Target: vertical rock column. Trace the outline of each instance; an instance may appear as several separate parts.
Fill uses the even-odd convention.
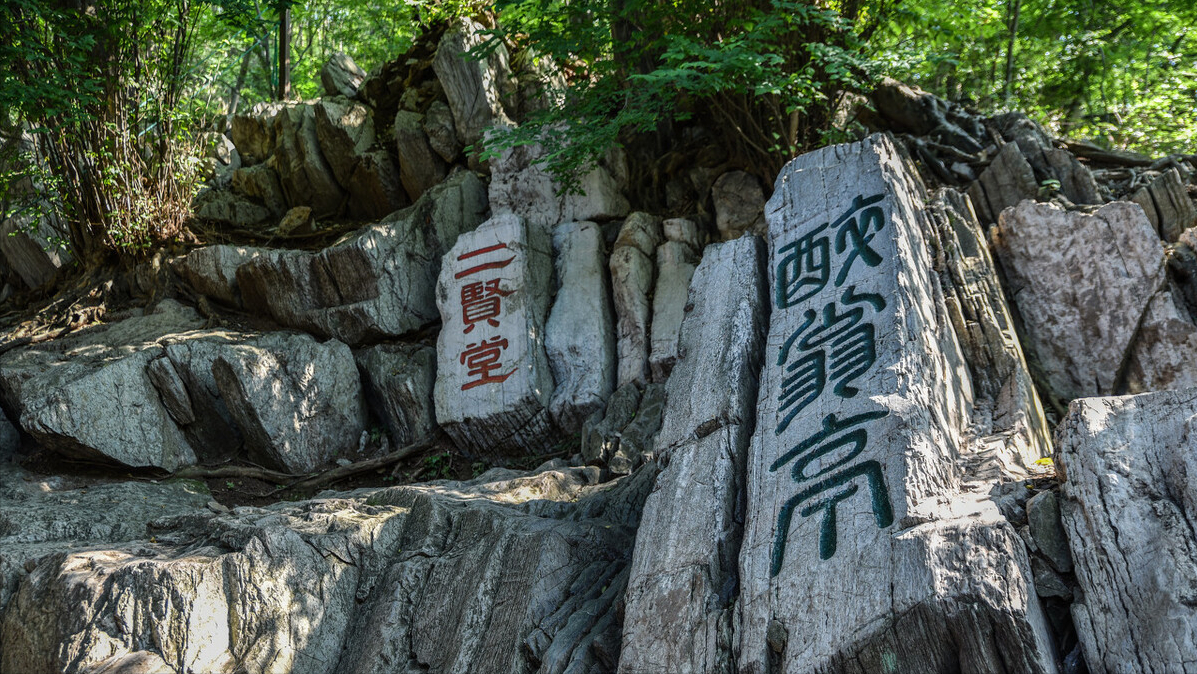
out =
[[[544,348],[544,330],[551,260],[546,242],[539,240],[516,215],[496,216],[469,233],[462,234],[443,260],[437,286],[437,303],[443,322],[437,344],[438,364],[434,397],[437,420],[462,450],[474,455],[501,454],[521,455],[549,447],[552,438],[547,407],[553,393],[553,382]]]
[[[607,277],[605,247],[601,230],[594,222],[572,222],[559,225],[554,229],[553,244],[559,289],[546,326],[546,348],[556,386],[549,408],[554,422],[566,432],[579,429],[588,416],[603,409],[614,388],[615,365],[614,322],[610,297],[610,284]]]
[[[653,288],[654,274],[653,255],[662,237],[660,222],[652,216],[638,212],[629,216],[622,226],[610,259],[610,266],[617,323],[618,372],[617,387],[632,382],[642,384],[648,382],[648,363],[652,309],[650,294]]]
[[[655,447],[665,466],[646,502],[638,533],[627,594],[620,673],[672,672],[731,672],[732,607],[737,583],[736,559],[742,535],[744,463],[751,431],[768,301],[763,246],[755,236],[746,236],[734,241],[709,247],[690,284],[692,308],[681,326],[681,356],[668,383],[663,426]]]
[[[964,492],[958,461],[973,392],[923,240],[923,189],[888,136],[874,136],[856,144],[827,147],[794,160],[782,171],[766,211],[770,237],[771,312],[747,471],[747,517],[740,557],[739,671],[846,672],[1056,671],[1046,624],[1034,594],[1023,542],[981,490]]]

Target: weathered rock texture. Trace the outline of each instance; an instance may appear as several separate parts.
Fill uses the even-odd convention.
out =
[[[236,275],[242,298],[248,308],[269,313],[277,322],[356,345],[371,339],[401,335],[437,318],[434,287],[442,253],[453,245],[459,235],[478,226],[486,211],[485,188],[471,172],[461,172],[425,194],[417,204],[357,233],[352,238],[317,253],[271,250],[238,267]]]
[[[320,76],[322,85],[326,93],[331,96],[339,95],[349,98],[355,97],[359,88],[366,77],[366,73],[354,62],[352,58],[342,52],[335,52],[321,69]]]
[[[770,227],[773,303],[747,473],[745,535],[739,556],[740,612],[738,668],[744,672],[1000,671],[1055,672],[1053,646],[1032,583],[1031,569],[1021,539],[992,502],[978,496],[961,469],[971,448],[964,440],[973,395],[967,368],[949,322],[927,248],[921,186],[887,136],[873,136],[859,143],[825,148],[794,160],[782,172],[765,213]]]
[[[663,430],[657,440],[658,461],[665,465],[645,506],[634,555],[626,602],[620,672],[730,672],[735,670],[730,654],[737,573],[736,568],[744,515],[744,468],[755,408],[756,374],[760,367],[768,301],[768,283],[764,251],[759,240],[752,236],[708,248],[692,282],[692,307],[681,327],[682,356],[669,380]]]
[[[1006,273],[1010,291],[1025,326],[1028,350],[1038,361],[1053,392],[1066,399],[1092,395],[1114,394],[1125,374],[1124,363],[1150,299],[1167,284],[1163,246],[1139,206],[1123,202],[1110,203],[1091,215],[1060,210],[1051,206],[1026,202],[1003,213],[993,237],[995,252]]]
[[[1016,143],[1006,143],[998,153],[991,164],[981,174],[978,180],[970,186],[968,193],[982,223],[996,223],[1000,214],[1007,208],[1015,206],[1023,200],[1034,199],[1037,194],[1037,185],[1031,166],[1022,155]]]
[[[657,248],[656,255],[657,274],[652,303],[651,336],[649,344],[649,364],[652,380],[656,382],[664,382],[668,377],[678,356],[678,337],[687,304],[688,289],[699,258],[699,253],[685,243],[677,241],[666,241]]]
[[[84,330],[62,339],[10,352],[0,359],[0,392],[6,409],[15,412],[14,419],[39,442],[64,454],[86,459],[114,461],[130,467],[156,467],[171,470],[196,462],[196,455],[181,430],[174,424],[150,380],[146,365],[163,352],[158,340],[167,334],[199,328],[203,324],[194,311],[168,300],[160,303],[154,313]]]
[[[532,226],[538,226],[548,231],[557,224],[570,221],[605,220],[624,216],[630,211],[629,203],[622,194],[623,186],[617,183],[606,169],[599,166],[579,179],[581,194],[559,194],[561,187],[539,162],[545,154],[544,148],[536,143],[509,149],[491,163],[490,201],[494,214],[513,213],[523,218]]]
[[[1197,398],[1193,390],[1074,401],[1057,434],[1058,460],[1067,477],[1061,489],[1063,519],[1083,596],[1072,605],[1072,613],[1090,671],[1165,673],[1197,672],[1197,615],[1192,598],[1197,590],[1196,481]]]
[[[593,487],[595,469],[548,467],[531,476],[497,469],[469,483],[445,483],[330,496],[306,502],[177,517],[155,523],[150,541],[47,556],[22,582],[0,624],[0,669],[26,674],[73,673],[154,661],[159,671],[334,672],[611,672],[618,657],[621,604],[633,531],[651,478]]]
[[[204,295],[232,306],[240,306],[241,302],[239,290],[236,279],[236,271],[239,266],[262,253],[260,249],[227,245],[211,245],[195,249],[174,262],[175,269],[192,288]]]
[[[444,258],[435,292],[443,326],[437,340],[438,363],[435,402],[437,420],[461,449],[475,455],[505,454],[519,455],[545,450],[553,443],[548,408],[553,392],[553,380],[543,344],[552,270],[550,243],[515,215],[503,215],[492,218],[472,232],[463,234]]]
[[[662,237],[660,220],[645,213],[633,213],[623,224],[613,248],[609,263],[612,281],[614,305],[617,320],[618,386],[631,382],[646,383],[649,377],[648,362],[650,343],[650,323],[652,316],[651,294],[655,280],[654,257],[656,248]]]
[[[394,443],[400,447],[431,436],[436,426],[433,397],[436,374],[436,350],[423,345],[395,345],[379,345],[359,351],[356,356],[367,390],[367,400],[377,417],[384,421]]]
[[[1131,200],[1140,205],[1154,228],[1162,239],[1168,242],[1176,242],[1183,231],[1197,224],[1197,208],[1187,194],[1179,172],[1176,168],[1171,168],[1147,185],[1141,188],[1133,195]]]
[[[463,144],[471,145],[481,140],[486,129],[496,124],[511,125],[511,120],[503,104],[511,74],[506,47],[500,44],[487,58],[480,60],[468,58],[465,53],[479,45],[486,39],[484,26],[465,17],[444,34],[437,48],[432,66],[443,89],[453,116],[458,137]]]
[[[573,222],[560,224],[552,232],[558,290],[545,329],[545,346],[555,383],[554,393],[549,405],[551,417],[558,427],[567,431],[578,430],[590,415],[602,409],[614,388],[616,362],[614,336],[614,321],[604,242],[601,229],[594,222]]]
[[[755,177],[743,171],[730,171],[719,177],[712,186],[711,193],[714,204],[716,224],[718,230],[724,240],[736,238],[746,231],[763,232],[764,226],[764,210],[765,199],[759,180]]]

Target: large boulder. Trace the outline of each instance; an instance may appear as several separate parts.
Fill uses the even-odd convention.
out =
[[[277,173],[289,206],[303,205],[310,206],[316,218],[337,216],[341,213],[346,196],[321,148],[316,110],[319,104],[299,103],[290,105],[278,111],[273,120],[272,129],[275,146],[269,159],[270,165]]]
[[[284,102],[263,102],[255,105],[246,113],[233,115],[230,125],[230,136],[242,159],[243,165],[250,166],[267,160],[275,149],[275,133],[274,122],[279,113],[288,107]]]
[[[1037,359],[1054,394],[1064,398],[1114,394],[1125,378],[1124,360],[1150,301],[1166,284],[1164,248],[1141,208],[1133,203],[1113,202],[1090,214],[1063,211],[1050,205],[1027,202],[1003,212],[993,236],[995,253],[1006,274],[1011,295],[1025,324],[1028,352]]]
[[[1132,195],[1131,200],[1140,205],[1160,237],[1167,242],[1176,242],[1185,230],[1197,225],[1197,207],[1189,196],[1179,172],[1176,168],[1170,168]]]
[[[448,168],[442,156],[435,151],[429,141],[429,136],[425,130],[424,115],[413,112],[400,110],[396,115],[394,122],[394,133],[399,159],[399,168],[402,184],[409,197],[414,200],[442,180],[447,174]]]
[[[367,402],[379,419],[383,420],[393,442],[400,447],[431,437],[436,427],[433,393],[436,377],[436,352],[434,348],[420,345],[398,344],[392,345],[382,344],[359,350],[355,355],[366,388]]]
[[[764,211],[765,198],[759,180],[750,174],[743,171],[730,171],[720,176],[714,183],[711,189],[711,195],[715,211],[716,227],[724,240],[737,238],[747,231],[755,233],[764,233]]]
[[[194,249],[187,254],[173,261],[173,266],[180,275],[193,289],[206,296],[232,306],[240,306],[241,301],[236,279],[236,271],[238,267],[261,254],[261,249],[220,244],[207,246]]]
[[[616,361],[614,339],[614,323],[603,236],[600,228],[594,222],[562,223],[554,229],[553,244],[558,289],[545,329],[545,346],[556,386],[549,407],[552,418],[559,428],[568,430],[579,429],[590,415],[602,409],[614,389]]]
[[[1034,591],[1030,565],[1022,539],[986,494],[994,483],[965,473],[974,448],[968,435],[973,396],[967,365],[949,323],[927,244],[923,187],[890,137],[876,135],[855,144],[829,147],[798,157],[784,168],[765,213],[769,226],[773,304],[756,407],[756,424],[747,458],[745,535],[739,551],[738,666],[742,671],[992,671],[1055,672],[1055,656],[1047,622]]]
[[[376,140],[373,116],[365,105],[341,99],[323,99],[314,105],[317,133],[321,151],[338,183],[348,194],[347,211],[350,216],[359,219],[377,219],[385,216],[410,203],[400,184],[400,174],[389,154],[383,150],[372,150]]]
[[[245,306],[272,316],[279,323],[355,345],[374,339],[401,335],[437,319],[435,284],[442,254],[452,246],[461,233],[474,229],[484,218],[487,208],[485,188],[473,173],[461,171],[423,196],[417,204],[359,232],[347,240],[318,252],[270,250],[240,266],[235,274]]]
[[[987,224],[996,223],[1001,213],[1007,208],[1018,205],[1022,201],[1035,198],[1038,193],[1038,186],[1031,166],[1026,160],[1015,143],[1007,143],[997,154],[989,165],[969,187],[968,194],[982,223]]]
[[[0,623],[0,670],[29,674],[93,671],[154,663],[157,671],[348,672],[414,671],[475,673],[612,671],[618,658],[621,609],[633,532],[652,477],[594,486],[596,470],[555,464],[528,475],[498,468],[471,482],[430,484],[329,495],[310,501],[180,516],[155,522],[146,540],[47,556],[22,581]]]
[[[652,298],[651,338],[649,344],[649,365],[653,382],[664,382],[668,377],[678,356],[678,336],[687,305],[688,289],[701,254],[686,242],[669,240],[661,244],[656,250],[656,280]]]
[[[617,350],[618,356],[617,387],[633,382],[643,384],[649,380],[649,354],[651,345],[652,293],[655,280],[654,258],[656,249],[662,238],[662,229],[659,219],[644,213],[637,212],[628,217],[621,227],[609,261],[617,326]]]
[[[461,449],[471,455],[520,455],[546,451],[554,442],[548,408],[553,392],[553,380],[545,350],[544,337],[552,272],[550,243],[515,215],[495,216],[471,232],[463,234],[445,255],[435,290],[442,323],[437,342],[438,363],[435,396],[436,419]]]
[[[152,384],[146,369],[148,362],[162,354],[161,339],[167,335],[202,327],[201,318],[192,310],[166,299],[150,314],[83,330],[61,339],[9,352],[0,359],[0,391],[6,409],[16,411],[18,424],[39,442],[68,456],[112,462],[131,467],[153,467],[171,470],[196,462],[195,452],[168,412]]]
[[[1197,498],[1197,399],[1193,390],[1111,398],[1089,398],[1073,402],[1057,433],[1057,458],[1066,478],[1061,488],[1063,521],[1082,594],[1072,606],[1072,614],[1090,671],[1162,673],[1197,672],[1192,653],[1197,652],[1197,609],[1192,598],[1197,594],[1197,539],[1194,533]]]

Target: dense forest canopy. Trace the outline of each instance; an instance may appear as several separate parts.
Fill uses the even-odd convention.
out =
[[[347,53],[368,71],[402,55],[420,36],[464,15],[479,19],[487,29],[476,58],[503,42],[515,57],[541,62],[563,76],[549,106],[476,153],[537,140],[547,144],[553,168],[566,179],[612,144],[634,144],[661,155],[680,125],[701,124],[719,131],[718,143],[732,159],[767,179],[793,154],[845,137],[844,120],[835,117],[850,92],[867,92],[876,79],[887,74],[983,112],[1025,110],[1057,134],[1152,154],[1193,150],[1197,126],[1197,5],[1187,0],[749,0],[739,2],[608,0],[406,0],[402,2],[219,0],[9,0],[0,6],[0,125],[8,158],[0,157],[0,201],[6,218],[21,209],[49,211],[62,222],[61,242],[78,250],[138,250],[178,229],[202,180],[198,132],[223,128],[228,116],[279,96],[280,13],[289,12],[290,97],[309,98],[320,94],[320,68],[335,52]],[[571,133],[544,133],[565,123]]]

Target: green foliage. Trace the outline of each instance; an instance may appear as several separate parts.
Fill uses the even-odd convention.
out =
[[[987,111],[1014,109],[1028,111],[1061,135],[1092,138],[1108,146],[1127,147],[1152,154],[1192,150],[1197,137],[1197,46],[1197,5],[1187,0],[1154,0],[1150,2],[1065,0],[1025,3],[1020,0],[922,0],[902,6],[871,44],[871,52],[896,77]]]
[[[576,186],[576,176],[594,165],[602,151],[632,136],[655,133],[698,116],[719,132],[719,141],[734,161],[770,178],[792,154],[818,144],[829,127],[831,100],[835,91],[859,86],[866,71],[858,28],[851,20],[875,15],[880,6],[831,7],[811,0],[757,0],[753,2],[711,3],[704,0],[674,0],[668,3],[547,0],[500,0],[496,4],[504,31],[494,31],[488,44],[475,54],[479,57],[505,39],[517,49],[555,55],[570,77],[569,88],[557,98],[559,104],[492,140],[484,156],[490,158],[506,148],[537,142],[545,145],[549,170],[567,187]],[[566,126],[569,133],[553,132]]]

